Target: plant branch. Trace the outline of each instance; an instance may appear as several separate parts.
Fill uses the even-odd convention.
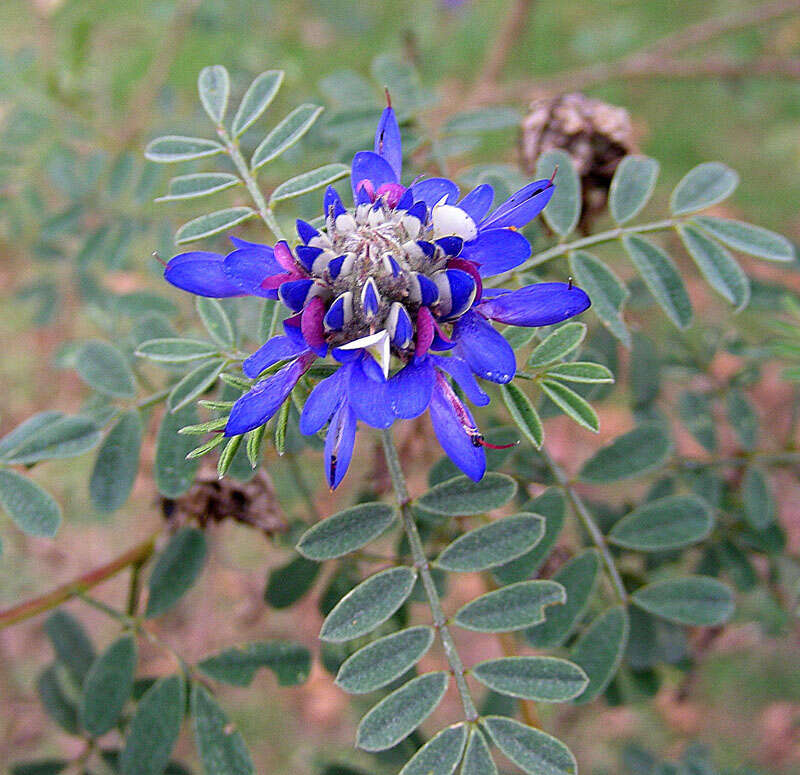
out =
[[[628,594],[614,561],[604,536],[583,501],[570,482],[563,470],[553,459],[543,446],[538,451],[547,467],[567,497],[575,513],[578,517],[601,555],[616,596],[621,603],[627,602]]]
[[[94,587],[118,574],[127,568],[144,562],[152,555],[159,531],[106,564],[88,572],[42,596],[31,599],[6,610],[0,611],[0,630],[54,608],[72,598],[83,595]]]
[[[382,430],[382,440],[388,468],[391,476],[397,499],[403,525],[410,547],[415,566],[420,574],[433,616],[434,625],[438,631],[459,692],[467,721],[474,722],[479,716],[465,678],[465,670],[446,622],[441,603],[431,572],[411,509],[411,501],[395,444],[392,437],[391,430]]]

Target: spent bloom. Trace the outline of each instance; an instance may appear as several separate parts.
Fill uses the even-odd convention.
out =
[[[283,240],[270,247],[232,237],[235,249],[226,255],[201,251],[186,252],[169,260],[164,276],[170,283],[194,294],[218,298],[249,295],[280,300],[292,314],[283,322],[284,334],[273,337],[242,363],[245,375],[255,380],[268,368],[283,363],[279,370],[260,379],[234,404],[224,432],[229,436],[243,434],[266,423],[278,410],[315,359],[330,355],[341,367],[315,386],[301,412],[300,429],[306,435],[326,428],[325,471],[330,487],[338,487],[351,461],[358,420],[374,428],[388,428],[397,418],[410,419],[429,411],[435,433],[446,454],[471,478],[480,480],[485,470],[484,440],[472,416],[451,385],[453,379],[470,402],[481,407],[490,400],[475,378],[506,384],[516,375],[516,360],[512,348],[490,321],[519,326],[542,326],[561,322],[585,310],[591,303],[586,293],[570,283],[535,283],[516,290],[483,289],[483,279],[515,269],[530,256],[531,246],[518,230],[537,216],[555,191],[552,180],[531,181],[492,211],[494,192],[490,185],[481,184],[461,198],[456,183],[444,178],[426,178],[406,186],[401,183],[402,155],[400,131],[391,103],[382,113],[375,137],[374,150],[355,153],[351,173],[353,205],[349,209],[333,186],[324,195],[324,226],[319,229],[298,219],[299,244],[292,247]]]

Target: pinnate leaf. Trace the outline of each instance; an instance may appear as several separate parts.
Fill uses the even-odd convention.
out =
[[[420,497],[417,502],[418,506],[432,513],[451,516],[480,514],[501,507],[513,497],[517,489],[517,484],[512,478],[503,474],[491,472],[485,475],[480,481],[476,482],[465,476],[459,476],[438,484]]]
[[[262,667],[272,670],[281,686],[289,686],[303,683],[308,677],[311,667],[311,655],[307,648],[297,643],[276,640],[251,643],[226,649],[218,654],[207,657],[197,665],[200,670],[213,679],[236,686],[248,686],[252,681],[257,671]]]
[[[124,635],[109,646],[107,650],[96,659],[88,673],[84,683],[80,709],[80,717],[83,728],[93,736],[100,736],[113,728],[132,692],[137,662],[137,650],[135,637],[131,635]]]
[[[536,173],[537,178],[550,178],[555,171],[555,190],[550,201],[543,211],[544,220],[559,236],[564,237],[571,233],[577,226],[581,211],[581,183],[571,157],[563,149],[549,150],[538,157]]]
[[[62,517],[60,507],[53,497],[36,483],[15,471],[7,469],[0,469],[0,505],[22,531],[29,535],[44,537],[53,537],[57,533]]]
[[[764,259],[776,261],[792,261],[795,256],[795,250],[791,242],[781,235],[758,226],[739,221],[719,218],[711,216],[696,216],[692,221],[733,249]]]
[[[396,520],[396,511],[392,506],[378,502],[358,505],[333,515],[316,524],[304,533],[297,545],[297,551],[307,558],[320,561],[340,557],[365,545],[385,532]]]
[[[618,437],[614,441],[597,451],[584,465],[580,473],[580,478],[584,481],[597,484],[607,483],[642,475],[662,464],[671,451],[671,443],[663,427],[657,423],[644,423],[629,432]]]
[[[616,674],[626,649],[629,627],[627,608],[621,604],[609,609],[596,618],[579,638],[570,652],[570,659],[582,668],[588,677],[589,681],[585,689],[576,699],[576,703],[584,703],[592,700],[603,692]]]
[[[461,723],[449,727],[439,732],[421,748],[417,752],[401,770],[400,775],[451,775],[455,770],[461,758],[468,735],[468,727],[466,723]]]
[[[495,691],[519,698],[545,702],[562,702],[576,697],[582,693],[588,684],[588,678],[580,667],[566,660],[552,657],[538,657],[518,656],[489,660],[479,663],[471,670],[471,674],[484,685]]]
[[[535,580],[516,583],[485,594],[465,605],[455,614],[454,621],[459,627],[480,632],[502,632],[522,629],[545,621],[545,607],[566,603],[566,592],[563,586],[555,581],[545,580]]]
[[[655,615],[680,624],[699,626],[714,626],[726,622],[734,612],[733,596],[730,588],[716,579],[705,576],[690,576],[682,578],[675,578],[653,583],[639,589],[632,595],[632,602],[646,611]]]
[[[732,194],[739,182],[738,174],[734,170],[719,162],[707,162],[698,165],[688,172],[673,191],[670,204],[673,214],[679,215],[703,209],[722,201]]]
[[[512,418],[516,424],[537,450],[544,441],[544,431],[540,417],[528,397],[513,382],[500,385],[502,396]]]
[[[76,369],[78,374],[85,383],[102,394],[118,398],[130,398],[134,396],[136,387],[133,373],[127,361],[120,351],[109,343],[99,340],[92,340],[82,345],[76,355]]]
[[[273,128],[256,149],[251,160],[251,169],[255,171],[265,164],[281,155],[285,151],[299,141],[316,121],[323,109],[322,107],[311,104],[303,104],[295,109]]]
[[[538,368],[563,359],[583,342],[587,329],[585,324],[578,322],[569,322],[562,325],[544,339],[533,351],[528,360],[528,366],[532,368]]]
[[[203,767],[204,775],[251,775],[255,772],[253,764],[241,733],[235,728],[211,693],[197,681],[192,686],[191,704],[194,738]]]
[[[494,742],[507,757],[530,775],[577,775],[577,764],[574,757],[567,747],[555,738],[539,730],[527,726],[513,719],[497,716],[488,716],[480,720]]]
[[[224,146],[215,141],[206,139],[181,136],[164,136],[155,139],[146,146],[144,154],[148,160],[159,163],[170,163],[197,159],[218,154],[225,151]]]
[[[95,507],[102,512],[110,513],[121,507],[127,500],[133,487],[138,471],[143,432],[141,417],[138,409],[132,409],[123,414],[110,431],[99,448],[89,483],[90,496]]]
[[[198,91],[201,102],[206,112],[215,124],[220,125],[226,112],[230,89],[230,79],[227,69],[221,65],[213,65],[203,68],[200,72],[198,78]]]
[[[205,535],[194,527],[186,526],[178,531],[159,554],[149,579],[149,594],[145,617],[150,618],[161,615],[174,606],[183,595],[192,587],[204,564],[207,550]]]
[[[269,106],[279,90],[284,78],[284,72],[279,70],[271,70],[262,73],[251,83],[238,108],[232,124],[232,130],[234,137],[240,136],[260,117]]]
[[[659,172],[659,165],[657,161],[648,157],[636,155],[629,155],[622,159],[614,173],[609,192],[609,209],[616,223],[622,224],[634,218],[646,205],[655,187]]]
[[[627,515],[615,524],[609,535],[609,540],[622,547],[642,551],[660,551],[683,547],[695,543],[708,535],[713,525],[713,514],[707,503],[703,499],[693,495],[674,495],[646,503]]]
[[[337,180],[349,175],[351,169],[342,163],[332,163],[300,174],[285,181],[275,188],[270,198],[270,203],[272,204],[299,196],[329,185]]]
[[[256,212],[252,208],[244,206],[237,206],[202,215],[182,225],[175,234],[175,244],[180,245],[203,239],[228,230],[254,216]]]

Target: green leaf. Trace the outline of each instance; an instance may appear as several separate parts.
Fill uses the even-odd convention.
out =
[[[755,448],[758,438],[759,420],[755,408],[746,395],[738,389],[732,389],[726,394],[727,417],[741,444],[747,451]]]
[[[588,677],[589,682],[585,690],[574,701],[580,704],[591,701],[604,692],[618,670],[626,648],[629,629],[627,610],[622,604],[609,609],[596,618],[581,635],[570,652],[570,659],[582,668]]]
[[[136,387],[133,373],[124,356],[114,347],[106,342],[98,340],[92,340],[81,346],[76,355],[76,370],[83,381],[92,388],[105,395],[121,398],[130,398],[135,395]]]
[[[607,266],[593,255],[585,251],[575,251],[569,254],[570,271],[578,285],[586,291],[591,299],[593,309],[607,329],[630,350],[631,344],[631,335],[622,318],[622,308],[629,295],[628,289]]]
[[[7,463],[28,465],[42,460],[66,458],[78,456],[90,450],[99,442],[101,435],[95,424],[90,418],[81,416],[65,416],[41,427],[35,432],[30,434],[26,440],[4,457]]]
[[[320,571],[320,564],[300,556],[295,556],[290,562],[270,571],[264,595],[265,602],[274,608],[280,609],[290,607],[308,592]]]
[[[635,155],[629,155],[622,159],[614,173],[609,192],[609,209],[613,218],[618,224],[622,224],[632,219],[644,208],[651,196],[655,187],[659,172],[659,165],[657,161],[648,157]]]
[[[199,662],[198,667],[202,672],[215,680],[241,687],[250,685],[259,668],[267,668],[273,671],[281,686],[290,686],[300,684],[306,681],[310,673],[311,665],[311,655],[307,648],[297,643],[277,640],[251,643],[226,649],[218,654],[208,657]]]
[[[733,249],[764,259],[776,261],[792,261],[795,256],[795,250],[791,242],[781,235],[758,226],[735,220],[731,220],[708,216],[696,216],[692,221]]]
[[[306,531],[297,544],[297,551],[309,559],[318,560],[332,559],[349,553],[367,544],[385,532],[395,521],[397,516],[396,511],[391,505],[374,502],[362,504],[345,510],[323,520]]]
[[[424,745],[401,770],[400,775],[450,775],[454,772],[460,761],[467,739],[469,729],[467,724],[463,722],[442,730]]]
[[[535,648],[550,648],[559,646],[566,640],[586,612],[600,574],[600,559],[596,550],[590,549],[572,559],[564,565],[553,575],[552,580],[566,591],[566,603],[549,613],[546,620],[526,630],[524,634],[528,642]]]
[[[535,547],[517,559],[492,571],[495,578],[502,584],[506,584],[524,580],[530,578],[541,566],[554,547],[564,523],[566,512],[564,496],[560,491],[554,488],[550,488],[525,506],[530,512],[542,514],[545,518],[545,533]]]
[[[203,239],[228,230],[254,216],[256,212],[252,208],[244,206],[237,206],[202,215],[182,225],[175,234],[175,244],[179,245]]]
[[[215,359],[201,364],[189,372],[174,385],[167,398],[167,405],[171,413],[175,412],[190,404],[215,384],[224,366],[224,361]]]
[[[640,410],[650,407],[659,395],[661,385],[660,378],[661,360],[658,354],[656,346],[653,340],[637,331],[633,338],[633,346],[631,356],[629,373],[631,396],[631,401],[634,409]]]
[[[397,567],[385,570],[368,578],[343,597],[325,619],[319,636],[321,640],[336,642],[351,640],[368,633],[391,616],[407,599],[416,581],[417,573],[415,569],[407,567]]]
[[[459,537],[445,548],[435,561],[436,565],[446,570],[467,572],[484,570],[501,565],[519,557],[537,544],[544,534],[545,522],[543,517],[530,513],[521,513],[516,515],[503,518],[475,529]]]
[[[688,172],[677,185],[672,194],[670,204],[673,214],[679,215],[696,211],[709,207],[722,201],[732,194],[739,182],[739,178],[736,172],[720,162],[706,162],[698,165]]]
[[[328,185],[350,174],[350,167],[340,163],[334,163],[323,166],[288,179],[275,188],[270,197],[270,204],[297,197]]]
[[[567,747],[555,738],[539,730],[527,726],[513,719],[497,716],[489,716],[481,719],[480,723],[487,731],[494,742],[507,757],[529,775],[577,775],[577,764],[574,757]]]
[[[745,519],[753,529],[759,531],[764,530],[776,521],[776,505],[767,478],[760,469],[750,466],[745,472],[741,488]]]
[[[534,349],[527,362],[529,367],[538,368],[562,360],[582,343],[585,337],[587,329],[585,324],[577,322],[569,322],[562,325],[549,335]]]
[[[672,259],[659,247],[638,235],[625,235],[622,240],[626,251],[644,280],[645,284],[671,321],[680,329],[684,329],[691,325],[693,313],[690,299],[682,279]]]
[[[599,420],[595,411],[587,401],[569,387],[550,379],[541,379],[538,383],[546,396],[568,416],[574,421],[583,427],[595,432],[599,431]]]
[[[747,276],[733,257],[723,246],[706,236],[702,231],[691,225],[680,224],[678,230],[685,247],[708,283],[738,310],[745,309],[750,298],[750,285]]]
[[[218,154],[225,151],[224,146],[215,141],[206,139],[172,135],[157,138],[153,140],[146,146],[144,154],[148,160],[159,163],[170,163],[197,159]]]
[[[722,624],[730,618],[735,608],[731,589],[716,579],[704,576],[690,576],[682,578],[675,578],[650,584],[637,590],[631,598],[633,603],[650,613],[677,623],[693,626],[713,626]]]
[[[644,423],[629,432],[618,437],[609,444],[597,451],[582,467],[580,474],[582,480],[590,483],[603,484],[634,477],[640,476],[660,466],[671,452],[671,442],[664,429],[659,423]]]
[[[69,734],[76,735],[81,731],[78,719],[78,709],[73,700],[74,691],[65,691],[60,673],[58,665],[53,664],[47,667],[38,677],[36,686],[39,699],[47,715],[56,723]]]
[[[232,724],[213,696],[199,683],[195,682],[192,687],[191,704],[194,738],[205,775],[250,775],[255,772],[251,758],[241,734]]]
[[[71,674],[79,683],[83,683],[95,659],[95,653],[93,645],[81,623],[65,610],[59,609],[48,616],[45,622],[45,631],[59,662],[68,668]]]
[[[540,448],[544,438],[544,432],[541,419],[527,396],[515,385],[510,383],[500,385],[501,393],[510,415],[519,428],[536,449]]]
[[[253,80],[243,98],[238,108],[232,124],[232,132],[234,137],[238,137],[242,134],[262,115],[272,102],[278,91],[284,79],[284,72],[279,70],[270,70],[262,73]]]
[[[674,495],[646,503],[628,514],[615,524],[608,537],[611,542],[625,548],[641,551],[662,551],[690,545],[706,537],[713,527],[713,514],[706,501],[694,495]]]
[[[518,127],[522,119],[520,112],[515,108],[507,106],[494,106],[490,108],[483,108],[455,114],[448,119],[443,128],[443,134],[474,134]]]
[[[341,666],[336,677],[336,683],[347,692],[353,694],[363,694],[382,688],[404,674],[419,661],[432,645],[435,635],[432,627],[416,626],[383,637],[364,647],[348,658]]]
[[[535,657],[519,656],[484,661],[474,666],[470,672],[476,679],[489,688],[500,693],[524,699],[545,702],[562,702],[576,697],[581,694],[588,684],[588,678],[581,668],[566,660],[550,657]]]
[[[256,149],[251,160],[251,170],[256,171],[265,164],[278,157],[302,138],[315,122],[324,108],[311,104],[303,104],[296,108],[281,121],[277,126],[273,128]]]
[[[465,605],[457,612],[454,618],[455,624],[466,629],[481,632],[502,632],[522,629],[545,621],[545,607],[566,602],[566,593],[562,585],[550,580],[534,580],[515,583],[485,594]]]
[[[10,770],[10,775],[56,775],[66,769],[70,764],[69,760],[51,759],[43,759],[25,762],[18,762],[11,765]]]
[[[515,495],[517,488],[516,482],[510,477],[502,474],[492,472],[487,474],[477,483],[465,476],[459,476],[437,485],[421,496],[416,504],[428,512],[444,515],[475,515],[501,507]]]
[[[61,522],[62,516],[60,507],[53,497],[36,483],[13,470],[0,469],[0,505],[22,531],[29,535],[53,538],[57,532]]]
[[[227,69],[221,65],[205,66],[200,72],[198,78],[198,91],[201,102],[207,114],[216,125],[221,125],[226,112],[230,89],[230,79]]]
[[[205,536],[200,530],[188,526],[182,528],[172,537],[167,545],[159,554],[149,579],[149,594],[145,617],[152,618],[161,615],[174,606],[183,595],[191,588],[204,565],[207,549]]]
[[[175,412],[165,411],[157,434],[155,464],[155,483],[160,493],[169,498],[177,498],[188,490],[192,485],[198,466],[198,460],[186,460],[187,456],[192,450],[195,443],[190,436],[179,434],[180,430],[197,422],[197,413],[195,405],[191,404]]]
[[[198,297],[196,304],[197,311],[207,331],[213,340],[222,348],[230,348],[234,346],[235,340],[234,328],[228,315],[220,303],[215,299],[204,297]]]
[[[449,680],[449,674],[445,672],[434,672],[415,678],[383,699],[366,714],[358,726],[357,735],[357,746],[371,752],[385,750],[392,747],[405,738],[425,720],[440,702],[446,690]]]
[[[89,490],[92,502],[99,511],[110,513],[121,507],[127,500],[133,487],[138,471],[143,432],[141,417],[138,410],[132,409],[123,414],[110,431],[101,445],[94,463],[89,485]]]
[[[161,338],[146,341],[140,344],[136,351],[136,355],[158,362],[171,363],[179,363],[211,357],[220,353],[217,345],[200,340],[181,338]]]
[[[0,440],[0,459],[12,456],[14,452],[42,429],[63,418],[64,414],[58,411],[44,411],[30,417],[17,426]]]
[[[88,673],[84,683],[80,709],[80,718],[83,728],[93,736],[103,735],[114,727],[132,691],[137,661],[136,638],[132,635],[124,635],[109,646],[107,650],[96,659]]]
[[[565,237],[573,231],[578,223],[581,211],[581,182],[570,156],[563,150],[557,149],[548,151],[540,155],[537,162],[536,177],[542,179],[551,177],[556,169],[555,180],[555,190],[551,199],[543,211],[543,216],[548,225],[560,236]]]
[[[615,381],[612,372],[606,367],[598,363],[579,361],[555,364],[547,369],[547,376],[561,380],[580,383],[611,383]]]
[[[687,391],[683,391],[679,397],[678,404],[678,412],[682,422],[698,442],[707,450],[713,453],[717,446],[716,427],[711,402],[705,394]]]
[[[155,202],[177,201],[197,198],[210,195],[230,188],[242,182],[236,175],[229,173],[194,173],[175,177],[170,180],[167,194],[156,198]]]
[[[464,756],[460,775],[497,775],[497,768],[491,756],[488,744],[484,736],[478,728],[473,728],[470,732],[469,738]]]

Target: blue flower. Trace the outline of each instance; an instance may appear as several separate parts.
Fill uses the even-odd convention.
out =
[[[519,230],[537,216],[549,201],[555,188],[552,179],[530,182],[493,210],[494,190],[484,183],[461,198],[456,184],[446,178],[428,178],[404,187],[402,183],[402,147],[399,127],[390,102],[380,117],[373,150],[355,153],[351,171],[352,207],[348,209],[335,189],[329,186],[324,196],[324,229],[298,219],[299,242],[293,249],[284,240],[269,246],[232,238],[235,249],[226,255],[197,251],[176,255],[165,268],[166,280],[196,295],[219,297],[250,295],[280,300],[293,314],[284,321],[284,334],[272,338],[243,362],[243,372],[257,382],[234,405],[224,433],[232,437],[261,426],[275,414],[316,358],[330,355],[341,367],[314,387],[302,410],[299,427],[305,435],[320,432],[326,425],[325,472],[331,489],[341,483],[352,456],[358,420],[374,428],[387,428],[398,418],[414,418],[429,410],[435,434],[446,453],[469,476],[477,480],[485,472],[485,443],[472,415],[450,386],[453,379],[472,404],[483,406],[490,400],[475,378],[506,384],[516,375],[516,359],[511,346],[489,321],[520,326],[542,326],[561,322],[585,310],[591,303],[586,293],[570,283],[538,283],[515,290],[483,289],[483,279],[515,269],[530,256],[531,246]],[[280,370],[258,379],[265,370],[279,365]]]

